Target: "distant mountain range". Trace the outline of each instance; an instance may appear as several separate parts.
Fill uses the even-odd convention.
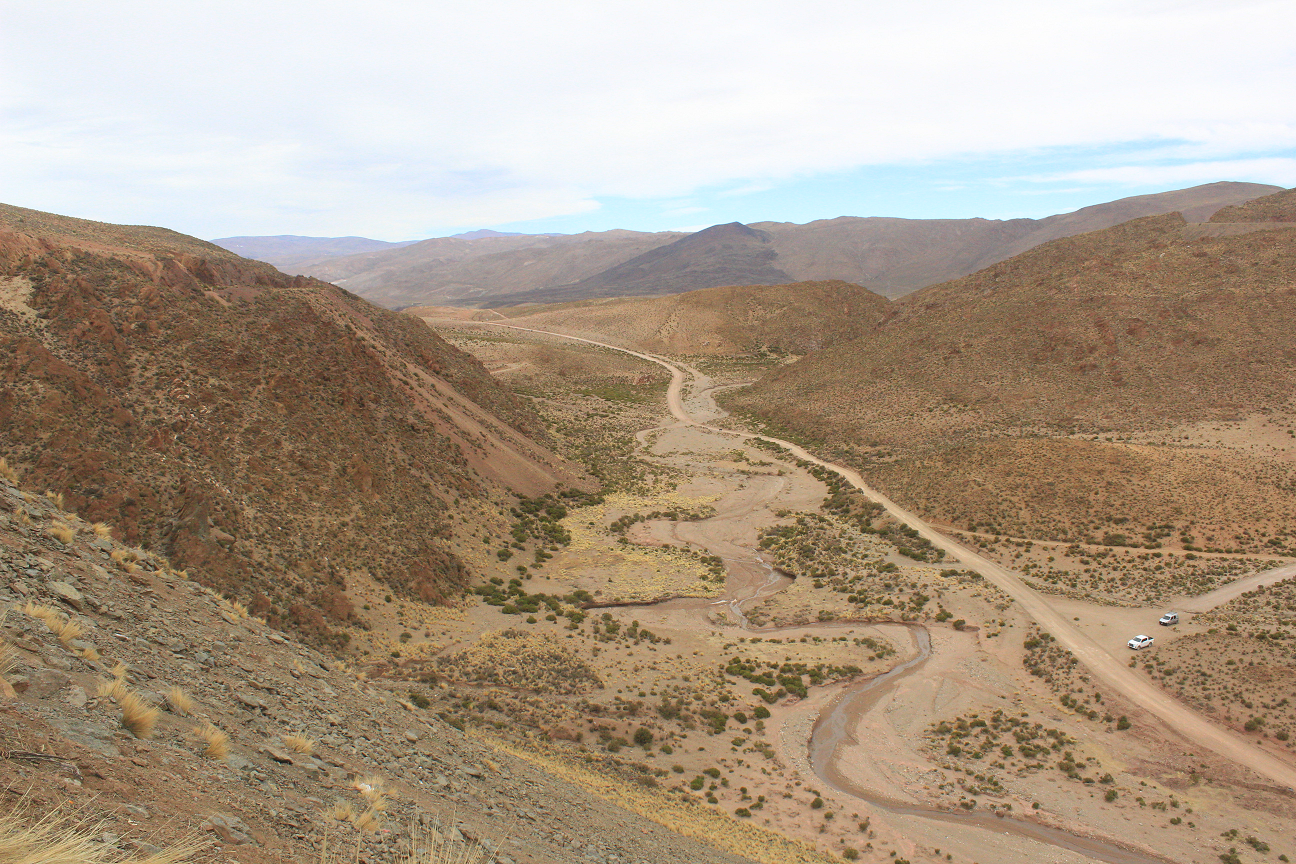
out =
[[[330,281],[378,304],[394,308],[425,305],[494,306],[562,302],[602,297],[667,295],[711,287],[833,280],[852,282],[891,298],[971,273],[1052,240],[1110,227],[1135,218],[1179,211],[1189,223],[1207,221],[1216,210],[1280,191],[1279,187],[1253,183],[1219,182],[1177,191],[1131,197],[1041,219],[907,219],[880,217],[842,217],[801,224],[770,222],[718,225],[695,233],[611,231],[566,235],[503,234],[486,230],[406,244],[390,244],[358,238],[226,238],[217,244],[294,272]],[[345,253],[348,244],[374,244]]]

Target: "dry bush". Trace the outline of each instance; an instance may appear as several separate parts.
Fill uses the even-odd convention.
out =
[[[70,545],[76,535],[75,531],[72,527],[61,521],[54,521],[46,531],[57,540],[64,545]]]
[[[159,715],[159,709],[148,702],[141,696],[133,691],[126,690],[119,700],[122,710],[121,725],[137,738],[144,739],[152,737]]]
[[[182,688],[177,685],[173,685],[168,690],[165,697],[168,705],[172,712],[180,716],[187,716],[192,714],[194,709],[194,700],[184,692]]]
[[[44,496],[60,511],[65,511],[63,492],[56,493],[52,491],[47,491]]]
[[[92,525],[92,530],[96,537],[103,539],[111,539],[112,526],[105,522],[97,522]]]
[[[17,523],[22,526],[29,526],[32,524],[32,520],[25,508],[19,506],[14,509],[14,518]]]
[[[0,456],[0,477],[12,484],[17,485],[19,481],[19,477],[16,471],[8,463],[6,458]]]
[[[300,734],[282,735],[283,743],[292,751],[305,755],[310,755],[313,751],[315,745],[315,741],[304,735]]]
[[[192,736],[205,745],[203,755],[218,760],[225,760],[229,754],[229,735],[208,721],[191,732]]]

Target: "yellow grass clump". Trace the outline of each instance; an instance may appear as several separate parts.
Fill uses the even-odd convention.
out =
[[[356,817],[357,812],[353,803],[348,801],[338,800],[324,813],[327,817],[336,821],[350,822]]]
[[[407,850],[396,859],[401,864],[466,864],[491,864],[496,860],[495,853],[481,845],[480,841],[470,841],[438,823],[432,826],[426,827],[411,824]]]
[[[172,712],[181,716],[187,716],[193,713],[194,707],[193,699],[185,693],[183,689],[177,685],[173,685],[168,690],[166,694],[166,701]]]
[[[98,682],[97,693],[100,698],[110,698],[116,701],[120,702],[127,692],[129,692],[124,680],[118,677],[108,679],[102,679]]]
[[[208,721],[201,726],[194,729],[192,734],[196,739],[205,744],[203,754],[208,757],[219,760],[225,760],[229,754],[229,735]]]
[[[72,527],[61,521],[54,521],[46,531],[57,540],[64,545],[70,545],[76,535],[75,531]]]
[[[45,494],[46,498],[52,502],[59,511],[65,511],[64,500],[63,493],[59,492],[47,491]]]
[[[32,601],[28,601],[22,608],[23,613],[44,623],[53,631],[61,621],[61,617],[57,611],[51,606],[44,604],[38,604]]]
[[[305,755],[311,755],[316,742],[303,734],[291,734],[282,736],[283,743],[292,751]]]
[[[351,823],[358,831],[374,833],[381,827],[383,816],[381,805],[383,802],[379,801],[372,804],[365,810],[352,819]]]
[[[71,642],[79,637],[83,633],[81,624],[70,617],[68,619],[60,621],[56,627],[52,628],[56,634],[59,641],[66,647],[70,646]]]
[[[89,662],[94,662],[101,659],[100,652],[94,646],[86,645],[76,649],[76,653],[83,659]]]
[[[92,525],[92,530],[96,537],[103,539],[110,539],[112,534],[112,527],[107,522],[97,522]]]
[[[141,696],[133,691],[126,690],[118,701],[122,709],[121,725],[137,738],[144,739],[152,737],[159,715],[159,709],[148,702]]]
[[[6,458],[0,456],[0,477],[9,482],[11,484],[16,486],[19,481],[19,477],[15,469],[8,463]]]

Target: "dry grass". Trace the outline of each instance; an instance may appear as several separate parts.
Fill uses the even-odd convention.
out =
[[[194,700],[184,692],[182,688],[177,685],[173,685],[168,690],[165,697],[166,701],[172,712],[180,716],[188,716],[192,714],[194,710]]]
[[[127,687],[123,678],[117,677],[110,679],[102,679],[98,682],[97,693],[100,698],[110,698],[119,702],[129,692]]]
[[[350,822],[356,817],[357,812],[353,803],[348,801],[338,800],[329,808],[324,812],[327,817],[336,821]]]
[[[115,846],[101,841],[103,822],[53,810],[36,817],[30,814],[25,796],[10,812],[0,814],[0,861],[16,864],[118,864],[122,859]],[[179,864],[190,859],[211,844],[191,838],[144,857],[128,859],[122,864]]]
[[[407,851],[396,859],[401,864],[490,864],[496,860],[495,853],[483,847],[479,841],[468,841],[456,832],[439,823],[426,827],[411,824]]]
[[[54,521],[46,531],[63,545],[70,545],[75,538],[76,534],[75,530],[64,522],[60,521]]]
[[[373,804],[380,801],[384,795],[385,779],[379,775],[370,775],[357,780],[354,787],[368,803]]]
[[[122,709],[121,725],[137,738],[144,739],[152,737],[159,715],[159,709],[145,700],[142,696],[132,691],[126,690],[118,701]]]
[[[229,735],[208,721],[201,726],[194,729],[191,734],[196,739],[205,744],[203,754],[207,757],[222,761],[229,756]]]
[[[365,810],[352,819],[351,823],[358,831],[376,833],[383,823],[383,803],[380,799],[372,804]]]
[[[66,647],[70,647],[72,641],[78,638],[83,632],[81,625],[77,620],[70,618],[59,622],[58,626],[53,628],[60,643]]]
[[[63,493],[59,492],[47,491],[44,496],[55,505],[55,507],[60,511],[65,511],[64,498]]]
[[[55,630],[57,625],[61,622],[61,617],[55,608],[46,604],[39,604],[29,601],[22,608],[22,612],[30,617],[40,620],[46,624],[51,630]]]
[[[105,522],[97,522],[92,525],[92,530],[96,537],[103,539],[110,539],[112,535],[112,526]]]
[[[10,466],[5,458],[0,457],[0,477],[12,484],[17,485],[19,481],[19,477],[15,469]]]
[[[101,659],[101,654],[93,645],[85,645],[76,649],[77,655],[87,662],[95,662]]]
[[[311,755],[316,742],[303,734],[282,735],[282,740],[287,747],[294,752],[306,755]]]

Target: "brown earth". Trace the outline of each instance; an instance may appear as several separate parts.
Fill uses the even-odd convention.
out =
[[[68,507],[88,520],[109,522],[120,540],[163,552],[206,584],[243,600],[277,626],[292,626],[319,639],[332,639],[354,610],[346,596],[348,580],[378,578],[397,594],[436,603],[456,597],[471,577],[452,546],[462,502],[516,490],[530,495],[580,481],[582,472],[544,448],[546,434],[534,412],[495,382],[477,360],[451,347],[416,320],[381,310],[332,285],[279,272],[198,240],[161,229],[108,225],[8,207],[0,212],[0,441],[30,490],[62,492]]]

